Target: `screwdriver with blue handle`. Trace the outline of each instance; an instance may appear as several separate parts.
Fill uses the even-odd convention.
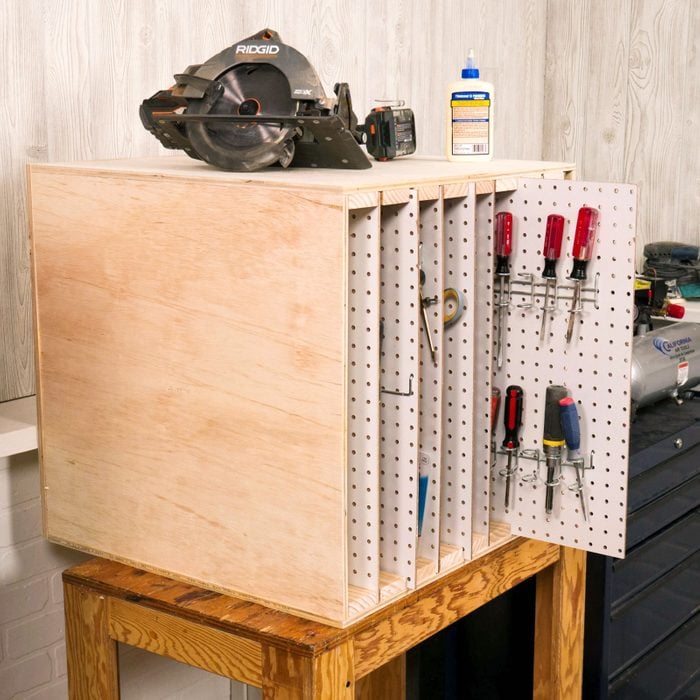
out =
[[[572,462],[575,469],[577,485],[576,489],[578,492],[581,503],[583,517],[587,522],[587,511],[583,483],[581,475],[581,468],[583,464],[583,460],[580,450],[580,423],[575,401],[570,397],[566,397],[559,401],[561,423],[567,447],[568,459]]]

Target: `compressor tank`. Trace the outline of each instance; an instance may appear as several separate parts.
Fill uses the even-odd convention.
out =
[[[676,397],[679,392],[687,391],[700,384],[700,324],[684,322],[672,324],[633,339],[633,345],[631,375],[631,394],[632,404],[635,409],[668,397]]]

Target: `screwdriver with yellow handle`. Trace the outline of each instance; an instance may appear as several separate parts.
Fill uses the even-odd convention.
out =
[[[545,513],[548,521],[553,510],[554,490],[557,478],[561,470],[562,448],[565,444],[565,440],[560,415],[560,401],[566,397],[568,393],[566,387],[559,385],[549,385],[546,391],[543,438],[543,451],[545,455],[546,465],[545,500]]]

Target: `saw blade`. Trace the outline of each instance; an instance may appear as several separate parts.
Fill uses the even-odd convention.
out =
[[[284,151],[285,143],[291,139],[294,129],[270,124],[189,122],[187,126],[187,134],[194,148],[203,160],[222,168],[230,170],[255,170],[273,164],[279,160]],[[293,116],[297,111],[297,102],[291,99],[288,80],[280,70],[268,64],[245,63],[236,65],[217,79],[225,88],[213,106],[206,100],[192,101],[186,110],[189,114],[285,116]]]

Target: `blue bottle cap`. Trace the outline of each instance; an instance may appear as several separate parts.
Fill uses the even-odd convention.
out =
[[[474,50],[470,49],[468,54],[466,67],[461,71],[461,75],[462,79],[478,79],[480,74],[479,75],[479,70],[476,66],[476,63],[474,55]]]

